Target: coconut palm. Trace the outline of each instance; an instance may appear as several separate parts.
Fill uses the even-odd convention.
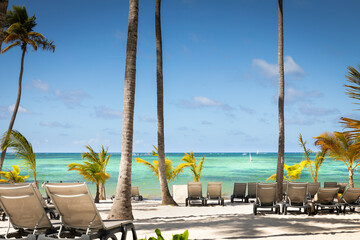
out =
[[[0,0],[0,55],[1,53],[1,49],[3,38],[3,30],[5,26],[6,14],[8,6],[8,0]]]
[[[308,166],[309,162],[306,160],[299,162],[293,165],[288,165],[284,164],[284,169],[286,172],[286,176],[283,176],[283,180],[284,179],[288,181],[295,182],[299,179],[300,179],[302,172],[303,169]],[[266,181],[271,180],[276,181],[277,177],[277,174],[273,174],[273,175],[266,179]]]
[[[322,150],[327,151],[327,155],[335,160],[344,162],[348,170],[349,174],[349,186],[354,188],[353,177],[354,171],[360,164],[360,151],[356,143],[358,143],[359,139],[354,140],[354,138],[348,133],[337,132],[331,133],[326,132],[314,138],[316,139],[315,145],[320,146]]]
[[[25,180],[30,176],[20,176],[20,170],[19,166],[15,165],[12,166],[13,170],[14,171],[8,170],[10,171],[1,171],[0,174],[0,176],[4,179],[0,179],[0,183],[21,183],[25,182]]]
[[[30,172],[31,172],[34,178],[34,181],[37,185],[37,179],[36,160],[36,156],[34,152],[31,144],[19,131],[13,130],[9,133],[5,132],[1,140],[1,149],[4,149],[9,148],[13,150],[16,158],[19,158],[23,160],[23,164],[26,169]]]
[[[192,151],[188,154],[189,153],[185,153],[185,155],[181,160],[191,164],[190,167],[191,172],[193,173],[194,177],[193,181],[195,182],[199,182],[201,177],[203,166],[205,160],[205,156],[204,155],[197,166],[196,159],[193,152]]]
[[[112,207],[108,215],[108,219],[133,219],[131,200],[131,176],[132,158],[133,136],[133,122],[134,114],[135,92],[136,70],[137,32],[138,34],[138,0],[129,0],[129,14],[128,33],[126,55],[125,81],[124,86],[123,118],[122,129],[122,143],[120,167],[115,197]]]
[[[284,169],[284,165],[285,159],[284,160],[285,143],[285,139],[284,116],[284,88],[285,90],[284,81],[284,72],[283,49],[283,0],[278,0],[278,55],[279,77],[279,86],[278,109],[279,132],[278,143],[278,151],[277,174],[277,200],[278,202],[282,201],[283,173]]]
[[[85,180],[92,182],[96,184],[96,190],[95,203],[99,203],[99,199],[105,199],[104,194],[105,189],[104,187],[106,180],[110,178],[110,174],[106,173],[106,167],[111,155],[107,155],[107,150],[102,145],[100,153],[97,154],[92,148],[92,147],[88,145],[84,147],[86,147],[89,152],[85,152],[81,153],[82,158],[86,160],[82,164],[74,163],[68,164],[68,171],[76,170]]]
[[[6,24],[8,27],[5,32],[5,37],[3,42],[9,45],[2,50],[2,54],[13,48],[20,45],[22,52],[21,63],[19,79],[18,84],[18,90],[17,99],[14,108],[12,116],[10,122],[7,133],[10,134],[13,127],[20,103],[21,94],[22,88],[22,80],[24,64],[24,59],[26,51],[29,44],[35,52],[40,46],[44,50],[48,50],[55,51],[55,45],[41,34],[33,31],[34,27],[37,25],[35,15],[29,18],[25,7],[13,6],[13,8],[7,12],[6,20]],[[5,157],[6,153],[6,148],[2,150],[0,162],[0,171],[1,171]],[[8,139],[9,135],[5,138]]]
[[[360,64],[358,67],[359,71],[357,70],[353,67],[349,66],[348,69],[347,79],[349,83],[344,86],[348,89],[347,90],[346,92],[349,97],[354,99],[356,100],[360,100]],[[343,117],[345,118],[340,119],[343,121],[341,121],[345,128],[350,128],[351,130],[347,132],[350,133],[353,138],[359,139],[360,137],[360,121],[358,120],[347,118]],[[360,103],[356,103],[354,104],[358,104]],[[359,147],[360,149],[360,144]]]
[[[307,161],[308,162],[307,167],[309,168],[312,178],[313,182],[317,182],[317,181],[319,170],[321,166],[325,159],[325,157],[327,150],[323,149],[321,151],[317,152],[313,162],[310,158],[310,154],[314,152],[310,149],[306,148],[306,142],[303,141],[302,136],[303,135],[299,134],[299,141],[304,151],[304,155],[305,161]]]
[[[179,164],[175,169],[173,166],[173,162],[169,159],[166,156],[165,163],[165,172],[166,176],[167,184],[171,181],[173,181],[179,174],[183,172],[183,171],[186,167],[190,167],[193,163],[183,163]],[[145,160],[140,158],[135,158],[135,160],[139,163],[141,163],[148,167],[154,174],[158,179],[159,177],[159,161],[154,159],[153,164],[148,161]],[[152,156],[156,156],[159,160],[158,150],[159,149],[154,146],[153,146],[155,150],[152,151]]]
[[[155,9],[155,18],[156,40],[157,68],[157,109],[158,141],[158,155],[159,175],[159,179],[163,205],[177,205],[170,194],[167,182],[166,169],[165,151],[164,128],[164,121],[163,98],[163,80],[162,47],[161,24],[161,0],[156,0]]]

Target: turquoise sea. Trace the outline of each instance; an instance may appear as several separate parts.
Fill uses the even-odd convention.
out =
[[[224,196],[231,196],[234,182],[264,182],[268,177],[276,172],[277,157],[277,153],[251,153],[252,159],[250,162],[249,153],[195,153],[196,159],[199,161],[204,154],[206,159],[204,165],[201,181],[203,184],[203,191],[206,191],[206,182],[211,181],[219,181],[223,182],[223,190]],[[39,153],[35,155],[37,159],[38,180],[40,183],[45,181],[56,182],[62,181],[65,182],[84,181],[80,175],[75,171],[67,171],[67,164],[75,162],[80,164],[82,161],[80,153]],[[132,185],[139,185],[140,193],[146,198],[151,198],[156,199],[160,198],[159,184],[157,178],[153,176],[149,169],[142,164],[136,162],[134,158],[139,157],[143,159],[152,161],[158,159],[147,153],[135,153],[133,159],[132,176]],[[319,182],[327,181],[348,182],[348,172],[346,166],[343,162],[326,159],[319,171]],[[120,153],[112,153],[106,172],[112,175],[106,184],[106,192],[107,196],[111,196],[115,191],[118,176],[120,159]],[[173,182],[170,183],[170,192],[172,184],[185,184],[193,179],[189,169],[185,169],[183,173]],[[303,157],[303,153],[285,153],[285,163],[291,165],[300,162]],[[15,159],[13,154],[7,154],[4,165],[4,170],[10,169],[12,165],[21,165],[21,160]],[[173,162],[175,167],[182,162],[183,153],[168,153],[167,155]],[[303,182],[312,181],[308,170],[304,170],[299,181]],[[354,177],[354,182],[356,187],[360,187],[360,173],[355,170]],[[89,184],[91,190],[94,192],[95,188],[94,184]],[[20,175],[26,174],[24,169]],[[31,176],[28,181],[32,180]]]

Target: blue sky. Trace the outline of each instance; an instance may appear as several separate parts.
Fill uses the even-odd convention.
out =
[[[277,55],[277,1],[263,0],[162,0],[163,59],[164,63],[165,141],[166,152],[247,152],[251,151],[276,152],[278,139],[277,98],[278,94]],[[21,107],[14,126],[31,142],[36,152],[82,152],[86,143],[97,149],[102,145],[108,146],[111,152],[121,152],[122,110],[128,16],[128,0],[84,1],[10,0],[9,5],[26,5],[29,15],[36,14],[38,26],[34,29],[56,42],[56,53],[29,50],[25,58]],[[360,118],[359,112],[353,111],[356,107],[345,94],[347,66],[357,66],[360,62],[359,56],[360,52],[358,22],[359,0],[338,1],[334,0],[284,0],[284,46],[286,91],[285,102],[285,114],[286,152],[300,151],[297,134],[301,133],[314,151],[312,138],[326,131],[337,131],[342,130],[339,120],[341,116]],[[154,14],[155,1],[140,0],[134,133],[134,152],[149,152],[157,142],[156,109],[156,60]],[[0,56],[0,132],[7,130],[16,96],[21,53],[20,49],[13,49]]]

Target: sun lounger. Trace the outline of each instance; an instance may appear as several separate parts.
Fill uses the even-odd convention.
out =
[[[137,186],[131,186],[131,197],[133,200],[142,201],[143,199],[143,198],[139,193],[139,187]]]
[[[321,184],[319,183],[321,182],[308,182],[308,196],[310,200],[314,198],[315,194],[318,192],[318,188],[319,189]]]
[[[115,237],[115,233],[121,232],[122,234],[121,240],[126,240],[127,231],[131,229],[134,239],[137,239],[134,226],[131,220],[118,221],[110,220],[102,220],[102,219],[93,200],[86,183],[71,183],[55,184],[50,183],[43,185],[60,215],[61,225],[60,229],[58,233],[58,237],[62,237],[63,230],[65,229],[64,234],[67,237],[73,238],[76,236],[82,236],[83,239],[93,239],[98,238],[106,240],[106,239]],[[41,235],[38,240],[41,240]]]
[[[256,201],[253,206],[253,211],[254,215],[257,215],[257,209],[260,208],[270,208],[272,212],[274,208],[275,209],[275,213],[280,214],[280,206],[276,204],[276,183],[257,183],[256,188]]]
[[[321,210],[325,209],[329,209],[330,211],[331,212],[335,210],[337,210],[337,213],[341,212],[339,206],[337,202],[335,202],[335,198],[337,197],[338,191],[338,187],[334,188],[319,188],[318,192],[317,193],[314,197],[314,201],[315,213],[318,213],[320,207]]]
[[[249,182],[248,185],[248,193],[245,199],[245,203],[246,202],[248,203],[250,198],[254,198],[255,200],[256,196],[256,187],[257,183],[255,182]]]
[[[344,207],[342,211],[344,211],[343,212],[345,216],[346,207],[349,207],[350,211],[355,211],[356,206],[357,207],[360,207],[360,199],[359,201],[360,195],[360,188],[347,188],[341,197],[340,200],[340,205]]]
[[[233,203],[235,199],[242,199],[242,202],[244,202],[246,197],[246,183],[234,183],[233,195],[232,193],[231,198],[231,202]]]
[[[283,204],[283,214],[285,214],[286,216],[289,207],[294,208],[299,208],[300,212],[303,207],[305,214],[306,212],[309,216],[310,214],[311,206],[307,203],[307,199],[308,189],[307,183],[295,183],[289,182],[288,185],[287,193],[286,194],[285,201]]]
[[[185,201],[186,202],[186,206],[190,206],[192,201],[198,201],[200,200],[202,205],[205,205],[205,199],[202,195],[202,183],[200,182],[188,182],[187,186],[188,190],[188,196]]]
[[[337,182],[324,182],[324,188],[334,188],[338,187]]]
[[[5,235],[0,236],[2,238],[13,238],[11,237],[20,238],[30,234],[34,240],[39,233],[48,234],[56,232],[56,231],[49,219],[42,203],[34,189],[33,185],[30,183],[28,184],[15,185],[11,184],[4,184],[0,185],[0,203],[8,218],[9,223],[7,231]],[[17,232],[9,233],[10,227],[10,223]]]
[[[224,206],[224,198],[222,198],[221,193],[222,183],[220,182],[208,182],[207,185],[207,196],[204,201],[204,205],[208,205],[207,204],[209,200],[214,200],[218,201],[218,204]]]

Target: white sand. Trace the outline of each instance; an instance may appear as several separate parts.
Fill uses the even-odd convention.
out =
[[[225,206],[194,206],[188,207],[182,206],[178,207],[166,206],[161,206],[160,201],[150,200],[139,202],[133,202],[133,212],[135,219],[134,223],[138,237],[141,238],[155,236],[154,229],[159,228],[166,240],[171,239],[172,234],[181,233],[188,229],[190,239],[268,239],[272,240],[281,239],[285,240],[316,239],[324,239],[328,240],[339,239],[360,239],[360,213],[347,213],[345,216],[341,214],[340,215],[325,213],[310,217],[304,214],[292,213],[285,215],[266,214],[261,213],[256,216],[252,214],[252,204],[237,203],[233,204],[227,201]],[[105,219],[111,206],[112,202],[108,201],[97,205],[104,220]],[[0,233],[5,233],[7,222],[0,222]],[[132,239],[130,232],[127,239]],[[119,239],[121,235],[117,235]]]

